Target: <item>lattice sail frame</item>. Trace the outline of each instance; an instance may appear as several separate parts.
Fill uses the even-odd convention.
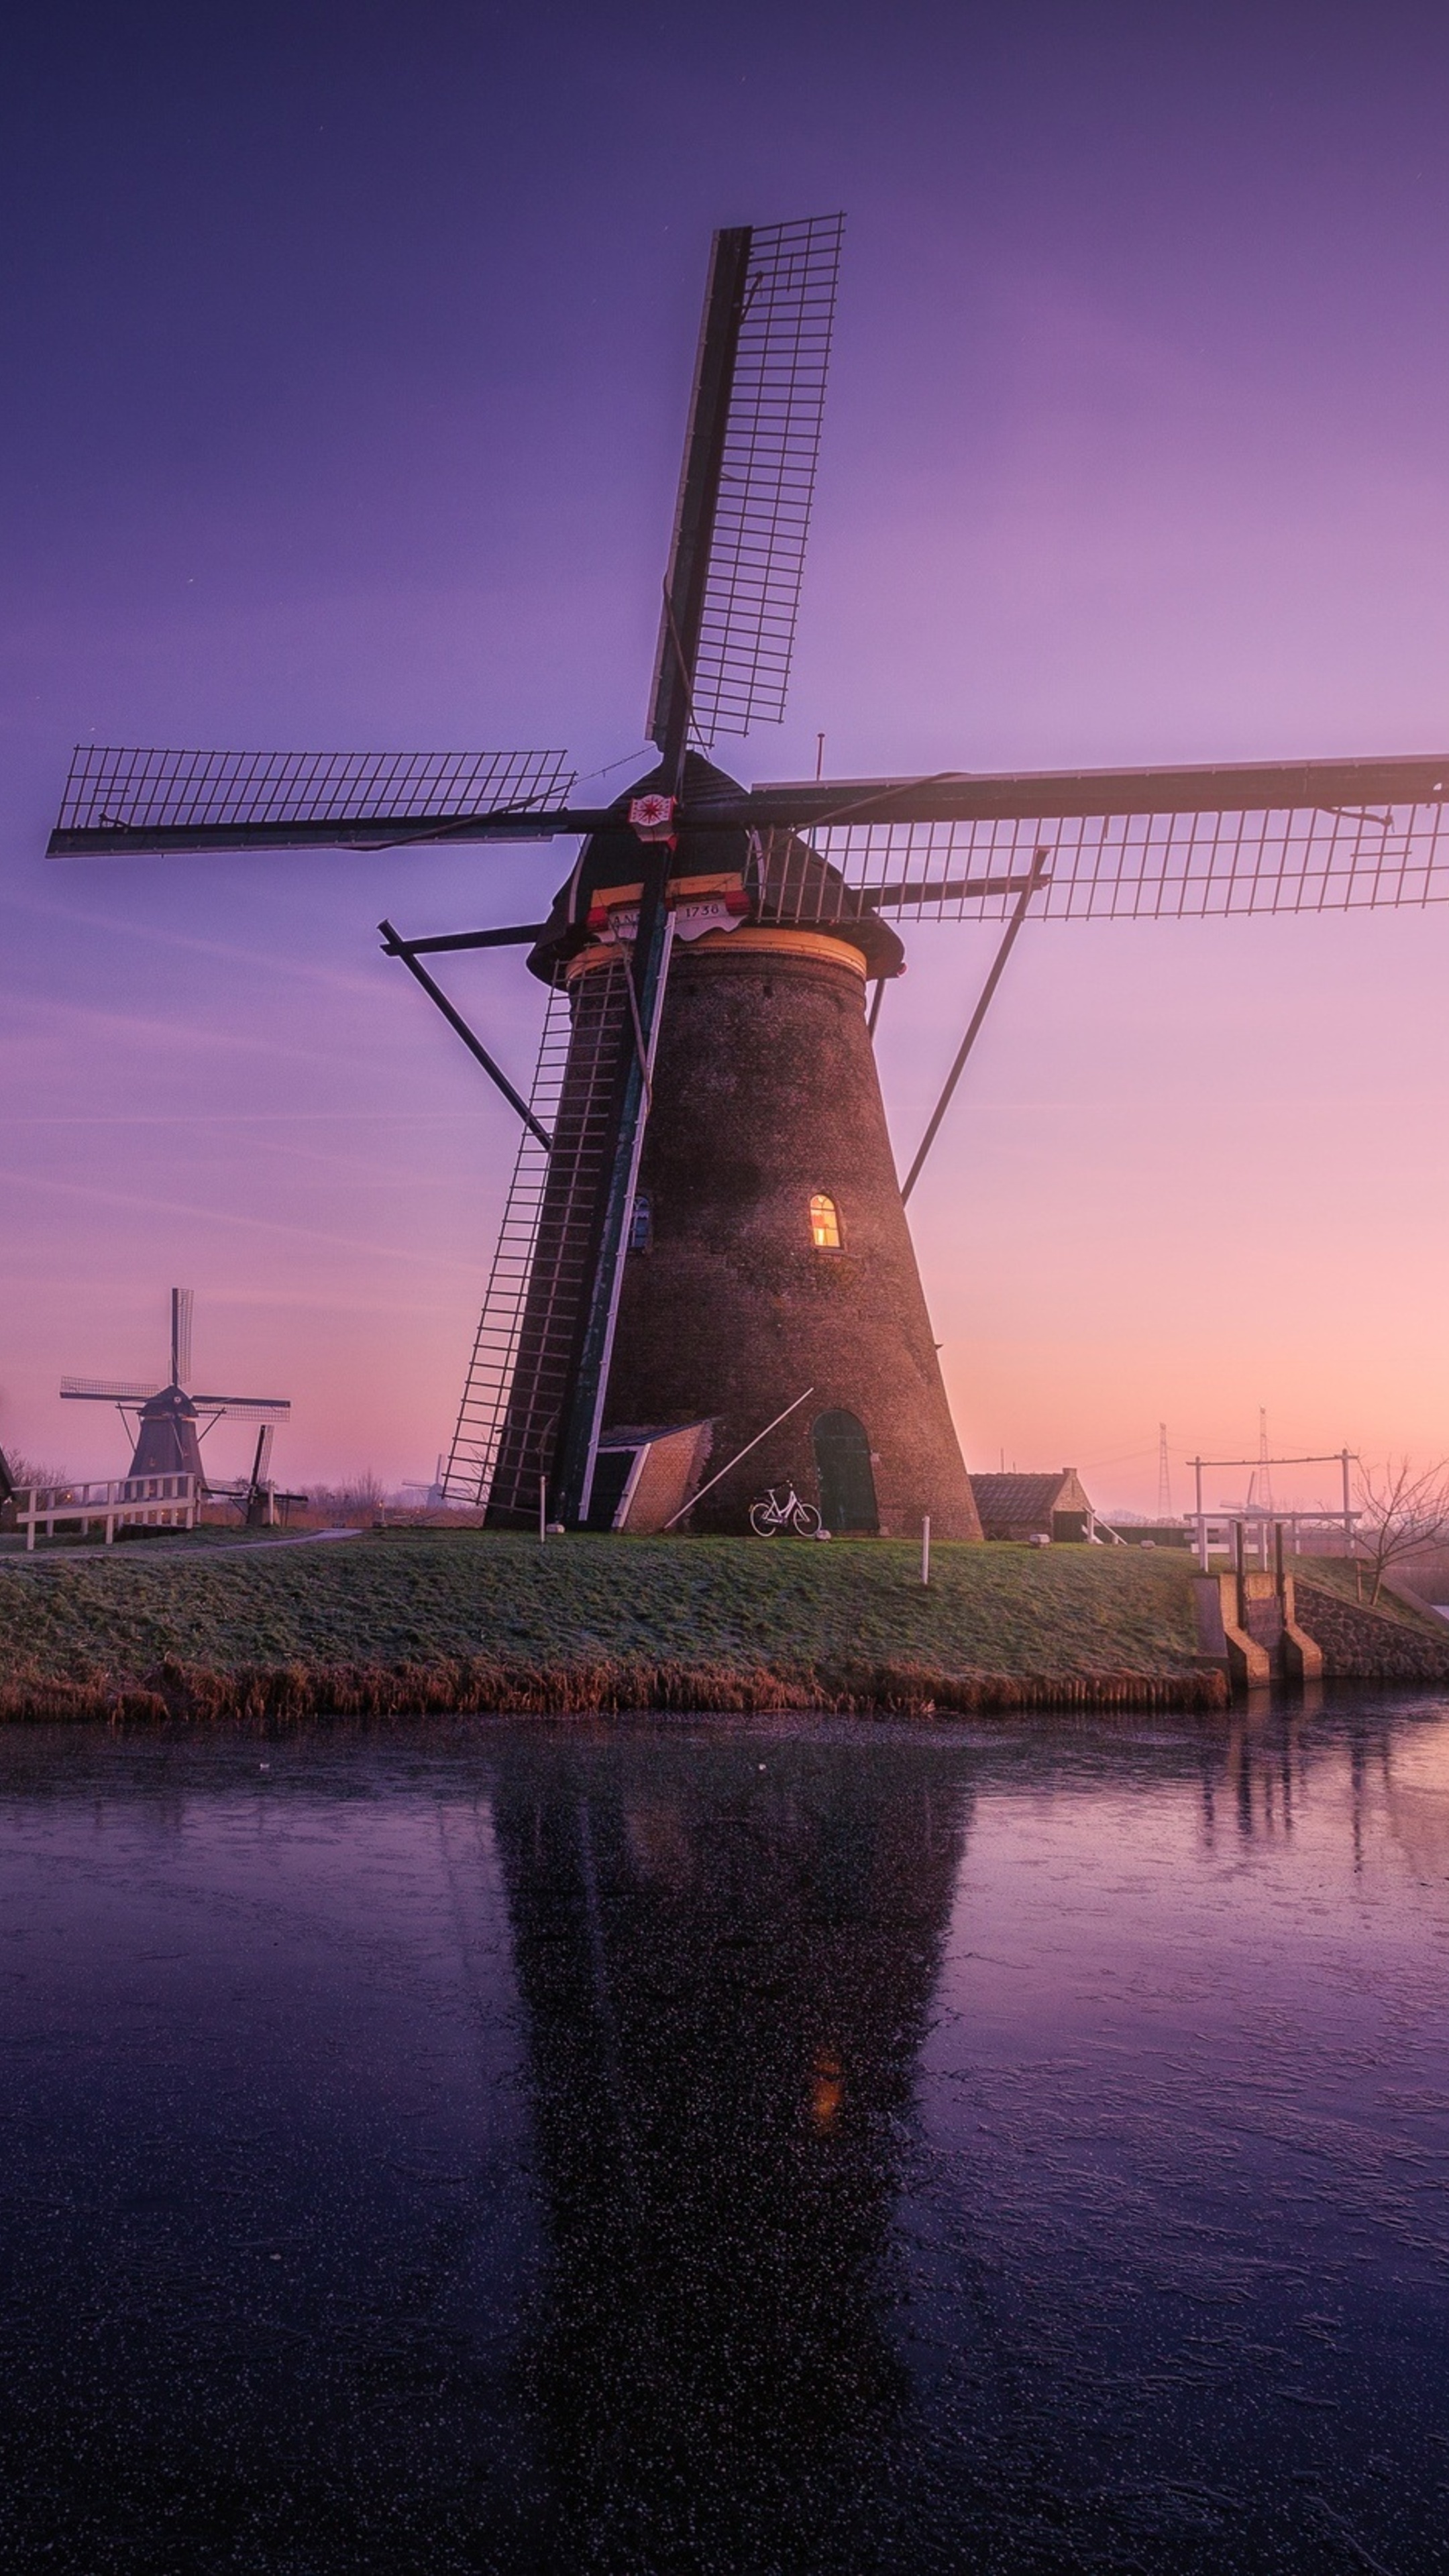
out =
[[[551,1158],[530,1128],[522,1128],[442,1484],[444,1500],[480,1507],[489,1503],[512,1388]],[[568,1060],[572,1016],[566,991],[561,985],[550,990],[528,1104],[548,1133],[556,1126]]]
[[[754,834],[756,879],[768,888],[770,913],[799,922],[842,925],[864,907],[916,922],[1005,920],[1026,882],[1037,851],[1049,854],[1032,910],[1033,919],[1175,919],[1421,906],[1449,899],[1449,806],[1423,801],[1373,812],[1313,807],[894,823],[825,823],[800,836],[780,829]]]
[[[692,694],[692,729],[706,748],[721,734],[744,735],[757,723],[783,721],[819,452],[844,223],[843,214],[753,228]]]
[[[56,830],[207,830],[263,826],[361,824],[388,816],[447,821],[476,815],[556,804],[573,780],[566,753],[559,751],[437,753],[263,753],[137,749],[81,745],[74,752]]]

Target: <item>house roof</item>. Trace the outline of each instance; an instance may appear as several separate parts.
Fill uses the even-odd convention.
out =
[[[1074,1470],[1064,1469],[1047,1473],[972,1473],[970,1481],[982,1524],[1034,1527],[1047,1524],[1065,1486],[1074,1480]]]

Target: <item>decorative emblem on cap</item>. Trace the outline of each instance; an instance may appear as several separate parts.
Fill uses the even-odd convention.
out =
[[[629,823],[641,840],[647,843],[669,843],[672,847],[675,837],[676,798],[659,793],[650,793],[631,799],[628,811]]]

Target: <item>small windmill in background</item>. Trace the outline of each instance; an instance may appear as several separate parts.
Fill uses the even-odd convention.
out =
[[[1260,1408],[1259,1415],[1260,1432],[1258,1457],[1248,1487],[1246,1510],[1271,1516],[1276,1508],[1273,1487],[1265,1408]]]
[[[225,1416],[262,1422],[247,1501],[264,1490],[275,1423],[290,1417],[290,1400],[269,1397],[190,1393],[193,1290],[171,1289],[170,1373],[168,1382],[104,1381],[75,1377],[62,1378],[60,1392],[63,1399],[115,1403],[134,1445],[129,1476],[189,1474],[197,1478],[199,1489],[209,1489],[199,1443],[219,1419]]]

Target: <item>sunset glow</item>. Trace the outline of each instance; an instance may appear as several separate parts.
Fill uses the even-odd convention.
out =
[[[600,802],[636,776],[703,268],[715,224],[848,208],[842,301],[787,725],[714,754],[747,779],[840,776],[1432,750],[1449,742],[1449,452],[1444,438],[1449,197],[1438,102],[1449,35],[1409,7],[1358,20],[1228,11],[1171,26],[1141,9],[845,12],[827,43],[813,14],[752,7],[670,23],[641,6],[534,19],[443,5],[427,14],[256,11],[196,43],[181,12],[148,11],[139,30],[65,7],[25,30],[13,74],[4,324],[17,391],[4,416],[6,749],[0,797],[4,976],[0,1444],[83,1476],[121,1473],[125,1434],[105,1409],[61,1404],[61,1375],[136,1376],[158,1365],[172,1283],[197,1289],[197,1370],[292,1399],[275,1466],[287,1480],[426,1479],[449,1438],[516,1140],[511,1114],[377,939],[542,917],[573,845],[49,863],[42,856],[73,742],[418,749],[568,746]],[[1442,1139],[1449,1099],[1449,918],[1436,909],[1364,918],[1027,926],[909,1212],[967,1462],[1079,1467],[1095,1502],[1151,1509],[1163,1420],[1181,1509],[1189,1454],[1253,1451],[1263,1406],[1278,1448],[1449,1454]],[[908,1165],[1000,935],[991,929],[905,924],[909,974],[886,992],[877,1045],[899,1167]],[[446,962],[445,984],[525,1089],[542,1003],[515,950]],[[221,1425],[207,1457],[240,1474],[248,1435]]]

